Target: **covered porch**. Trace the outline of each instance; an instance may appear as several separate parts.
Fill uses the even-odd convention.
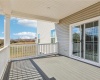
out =
[[[43,1],[37,0],[0,0],[0,14],[3,14],[5,17],[4,36],[4,48],[0,49],[0,80],[81,80],[99,80],[100,78],[100,51],[100,37],[96,39],[99,45],[98,46],[98,51],[96,47],[96,59],[95,61],[94,51],[93,54],[87,54],[87,58],[89,56],[86,61],[86,56],[83,56],[84,53],[85,55],[85,51],[81,52],[81,50],[78,50],[74,52],[73,53],[77,53],[77,55],[73,55],[72,53],[72,45],[70,45],[72,40],[70,37],[73,36],[69,33],[71,32],[70,25],[74,23],[82,21],[93,18],[91,21],[97,21],[96,27],[98,28],[99,36],[100,34],[100,28],[97,27],[100,27],[100,0],[74,0],[76,1],[70,0],[41,0]],[[22,18],[33,19],[47,21],[55,23],[56,30],[57,32],[57,36],[58,42],[56,43],[50,44],[52,43],[44,44],[38,44],[18,45],[10,45],[10,18],[12,17],[18,17]],[[84,50],[86,48],[82,45],[84,45],[85,44],[81,45]],[[97,18],[95,20],[94,17],[95,17]],[[79,54],[82,53],[82,56]],[[93,60],[90,58],[93,57]],[[83,21],[82,24],[84,23],[85,26],[85,24]],[[82,34],[85,34],[85,30],[84,33]],[[75,26],[77,26],[76,23]],[[89,64],[88,64],[86,63],[91,63]],[[90,64],[92,64],[94,65],[90,65]]]

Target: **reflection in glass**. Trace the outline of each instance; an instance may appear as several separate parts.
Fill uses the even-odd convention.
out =
[[[56,32],[54,28],[52,31],[51,29],[51,43],[55,43]]]
[[[93,22],[85,24],[85,57],[86,59],[98,62],[98,44],[97,46],[98,42],[98,21],[94,21],[96,22]]]
[[[73,55],[78,56],[80,56],[80,26],[75,26],[72,31],[73,33]]]

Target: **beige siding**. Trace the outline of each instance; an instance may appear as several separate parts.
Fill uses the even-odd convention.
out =
[[[65,18],[60,20],[60,25],[61,23],[67,25],[77,22],[81,21],[95,17],[100,16],[100,2],[97,3],[84,9],[69,16]]]
[[[97,3],[88,7],[84,9],[69,16],[63,19],[62,18],[58,24],[56,24],[57,35],[59,44],[59,50],[60,48],[59,53],[64,55],[68,55],[69,51],[69,26],[70,24],[82,21],[88,19],[95,17],[100,16],[100,2]]]
[[[37,21],[37,34],[40,34],[40,43],[51,43],[51,30],[54,29],[55,29],[55,27],[54,23],[43,21]]]

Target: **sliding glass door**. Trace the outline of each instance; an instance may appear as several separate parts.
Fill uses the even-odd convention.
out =
[[[85,59],[86,59],[98,62],[98,21],[93,21],[95,22],[92,22],[85,24]]]
[[[72,53],[75,57],[76,56],[86,59],[93,61],[98,62],[98,55],[99,57],[98,52],[98,21],[94,21],[94,22],[87,23],[85,24],[81,24],[77,26],[74,26],[72,29],[72,34],[73,38],[72,39],[73,43],[72,41],[73,46],[73,50]]]

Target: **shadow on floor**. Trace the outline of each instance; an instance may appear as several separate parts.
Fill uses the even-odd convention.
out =
[[[9,63],[7,67],[6,71],[4,75],[3,80],[56,80],[53,76],[52,78],[48,78],[48,77],[41,69],[33,60],[34,59],[29,59],[25,60],[22,60],[9,62]]]
[[[30,60],[33,65],[38,71],[43,78],[45,80],[56,80],[54,77],[50,78],[48,78],[48,77],[41,69],[33,60],[34,59],[30,59]]]

